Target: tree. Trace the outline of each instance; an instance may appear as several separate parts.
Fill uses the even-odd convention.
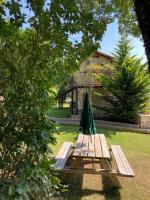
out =
[[[121,32],[125,32],[126,31],[127,33],[137,37],[141,37],[142,35],[142,39],[144,43],[145,50],[147,57],[148,61],[149,71],[150,73],[150,12],[149,14],[150,8],[150,1],[146,0],[111,0],[111,2],[109,3],[113,4],[113,12],[115,13],[115,17],[118,21],[119,25],[119,28]]]
[[[139,25],[140,31],[141,29],[142,36],[144,43],[146,53],[149,65],[149,73],[150,71],[150,1],[144,0],[134,0],[135,10],[137,18]]]
[[[55,99],[57,100],[59,108],[62,108],[63,107],[63,103],[64,103],[67,97],[66,89],[70,86],[70,83],[72,78],[71,74],[67,73],[65,73],[64,76],[62,74],[63,81],[57,85],[58,89],[57,95],[56,95]]]
[[[123,36],[119,42],[115,51],[114,55],[116,59],[117,63],[114,68],[110,76],[105,74],[101,77],[101,81],[103,86],[106,91],[106,95],[102,96],[102,98],[105,102],[103,107],[98,109],[103,110],[107,116],[114,120],[125,122],[134,122],[136,117],[142,110],[145,106],[145,104],[148,98],[150,82],[149,76],[147,70],[147,65],[142,63],[140,59],[135,56],[131,56],[131,46],[129,41]]]
[[[78,67],[78,63],[97,48],[100,40],[106,28],[107,23],[111,21],[111,15],[109,11],[109,6],[107,3],[101,7],[102,13],[99,13],[99,9],[95,5],[93,1],[72,0],[71,4],[66,0],[61,1],[57,0],[53,0],[49,3],[45,0],[29,0],[25,1],[13,0],[8,1],[3,1],[0,5],[0,61],[0,114],[1,118],[0,123],[0,132],[1,146],[0,144],[1,159],[0,163],[1,169],[1,183],[0,181],[1,194],[0,199],[52,199],[54,194],[59,194],[59,190],[60,183],[52,167],[51,151],[49,144],[56,143],[53,134],[57,131],[54,123],[47,117],[47,112],[54,99],[53,94],[51,90],[52,86],[61,82],[66,72],[70,73]],[[72,42],[70,37],[79,32],[81,36],[81,40]]]
[[[57,99],[59,108],[62,108],[63,106],[64,101],[66,100],[67,96],[66,94],[62,94],[65,92],[65,88],[63,84],[61,87],[60,85],[58,92],[57,97],[58,95]]]
[[[29,0],[25,1],[13,0],[8,0],[0,2],[0,97],[0,111],[1,119],[0,123],[1,155],[1,184],[2,194],[1,199],[25,198],[38,199],[48,199],[53,197],[49,196],[54,193],[55,186],[60,183],[54,175],[51,166],[51,161],[48,156],[50,150],[48,144],[56,142],[52,134],[55,132],[55,125],[47,117],[47,109],[51,106],[53,99],[53,93],[50,91],[52,86],[61,82],[65,73],[72,73],[78,66],[78,62],[80,62],[87,56],[99,47],[99,43],[106,29],[107,25],[113,21],[117,16],[114,4],[115,0],[111,1],[103,0],[102,1],[96,0],[72,0],[71,3],[67,0],[53,0],[49,1],[43,0]],[[77,34],[80,35],[80,40],[72,42],[71,37]],[[128,5],[127,10],[130,15],[128,17],[135,18]],[[131,19],[129,25],[133,24]]]

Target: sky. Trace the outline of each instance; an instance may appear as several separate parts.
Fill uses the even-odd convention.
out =
[[[113,23],[108,25],[107,28],[107,29],[102,39],[102,43],[101,41],[100,46],[101,46],[99,50],[103,52],[104,53],[111,55],[113,53],[117,43],[119,39],[118,26],[117,21],[116,21]],[[145,53],[145,49],[144,49],[142,40],[141,40],[138,38],[131,37],[131,43],[133,47],[132,53],[134,54],[132,55],[136,55],[144,59],[142,60],[146,62],[147,60]],[[81,33],[74,35],[69,38],[73,41],[82,39],[81,38]],[[30,17],[32,16],[32,12],[30,10],[30,13],[27,9],[23,8],[25,9],[24,12]],[[24,1],[22,0],[23,5],[24,5]],[[25,27],[29,25],[25,25],[24,29]]]
[[[115,23],[109,24],[107,28],[107,30],[104,35],[101,43],[101,48],[99,50],[107,54],[111,54],[110,55],[114,52],[114,48],[115,48],[117,43],[119,39],[118,26],[116,22]],[[131,37],[131,43],[133,47],[132,53],[133,55],[137,55],[138,57],[142,57],[145,62],[146,60],[145,50],[143,44],[143,43],[139,38]]]
[[[100,48],[98,50],[102,52],[107,54],[112,55],[113,52],[116,47],[117,43],[119,40],[118,26],[117,22],[115,22],[113,23],[108,25],[104,35],[100,44]],[[148,61],[147,60],[145,53],[144,45],[142,40],[139,38],[131,37],[130,35],[131,44],[133,48],[132,53],[134,55],[136,55],[144,60],[142,61],[144,62]],[[81,33],[71,36],[70,39],[71,41],[80,40],[81,38]]]

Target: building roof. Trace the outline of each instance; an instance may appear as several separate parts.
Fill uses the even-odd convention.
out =
[[[97,51],[94,53],[93,53],[92,57],[96,57],[97,58],[101,56],[105,57],[111,60],[115,60],[115,58],[114,57],[104,53]]]

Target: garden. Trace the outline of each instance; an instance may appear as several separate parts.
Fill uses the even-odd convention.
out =
[[[113,0],[109,1],[105,0],[100,1],[78,0],[69,1],[67,0],[1,0],[0,3],[0,158],[0,199],[5,200],[58,200],[63,199],[67,200],[82,199],[139,200],[148,200],[150,195],[149,185],[150,183],[150,173],[149,169],[150,161],[150,135],[120,131],[109,129],[95,128],[93,118],[92,119],[95,137],[96,133],[102,133],[109,146],[112,144],[120,144],[136,175],[133,179],[128,178],[118,177],[123,189],[115,189],[109,188],[109,181],[103,177],[89,174],[82,177],[75,174],[67,185],[63,181],[60,171],[56,169],[55,165],[57,153],[64,142],[71,142],[76,143],[79,133],[79,126],[72,125],[68,126],[57,123],[56,117],[63,117],[67,118],[71,117],[70,108],[66,107],[62,108],[64,97],[59,101],[57,97],[65,88],[70,81],[72,76],[80,69],[80,65],[84,61],[91,55],[102,47],[102,43],[108,27],[112,25],[117,32],[117,40],[112,40],[116,37],[110,33],[104,46],[115,43],[112,49],[115,65],[109,66],[111,73],[98,75],[97,79],[108,95],[104,95],[99,92],[95,94],[100,101],[105,101],[105,106],[96,107],[111,119],[121,122],[135,122],[137,116],[141,113],[149,112],[147,105],[149,103],[150,81],[149,75],[150,69],[150,19],[149,15],[150,5],[149,1],[143,1],[133,0],[125,1]],[[139,45],[136,54],[132,47],[132,42],[135,38]],[[144,59],[141,58],[140,53],[144,48]],[[104,67],[103,62],[100,67]]]

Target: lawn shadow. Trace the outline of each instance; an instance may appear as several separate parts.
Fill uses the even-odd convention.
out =
[[[69,182],[69,191],[64,194],[63,197],[64,200],[80,200],[85,197],[88,197],[89,195],[89,199],[91,196],[91,200],[92,200],[92,196],[98,195],[97,199],[114,200],[120,200],[121,198],[120,194],[119,189],[115,188],[113,188],[112,184],[110,182],[109,178],[107,176],[103,176],[102,179],[103,189],[100,190],[96,189],[82,189],[83,177],[83,175],[75,175]],[[97,184],[99,184],[98,182]]]
[[[82,189],[84,190],[82,190],[78,188],[79,189],[74,190],[76,189],[72,190],[71,189],[69,193],[68,191],[68,194],[64,196],[64,200],[80,200],[85,197],[89,196],[90,197],[91,195],[91,200],[92,200],[92,195],[98,194],[98,195],[102,196],[103,194],[103,192],[98,190]]]
[[[97,133],[100,133],[105,135],[106,137],[111,138],[112,138],[112,136],[117,134],[119,131],[119,133],[124,132],[124,131],[117,129],[119,130],[114,129],[110,128],[112,129],[108,128],[97,128]]]
[[[68,133],[66,134],[70,133],[76,136],[75,137],[74,139],[78,139],[77,138],[80,132],[79,129],[79,125],[61,125],[61,129],[60,130],[64,133]],[[111,138],[112,136],[117,134],[117,132],[122,132],[124,131],[114,129],[97,127],[96,130],[97,133],[99,133],[103,134],[107,137]]]
[[[111,182],[108,176],[102,176],[103,191],[104,197],[105,200],[120,200],[121,198],[119,189],[114,187],[113,186],[111,183]]]
[[[119,131],[119,133],[124,132],[124,131],[117,129],[109,128],[105,127],[107,128],[102,127],[104,128],[100,127],[96,127],[96,133],[104,134],[105,136],[110,138],[114,135],[116,135]],[[80,134],[79,125],[60,125],[60,131],[68,134],[69,133],[73,134],[77,136],[78,136],[79,132]]]
[[[73,174],[71,177],[67,176],[65,177],[66,181],[63,183],[68,184],[68,192],[67,192],[63,195],[63,199],[66,200],[80,200],[82,196],[82,191],[83,175],[81,174]]]

